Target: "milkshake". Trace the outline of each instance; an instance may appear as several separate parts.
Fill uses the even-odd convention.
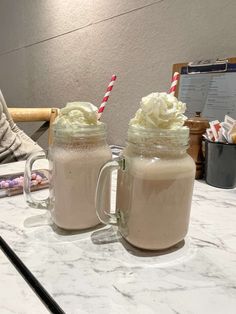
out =
[[[123,154],[126,158],[126,170],[120,170],[118,176],[117,199],[117,203],[116,207],[120,218],[120,232],[125,237],[128,242],[137,247],[153,250],[158,249],[165,249],[177,243],[183,239],[187,233],[190,211],[194,177],[195,172],[193,166],[193,162],[189,156],[179,158],[173,155],[168,158],[155,159],[155,152],[144,152],[139,156],[132,156],[131,148],[129,144]]]
[[[49,150],[49,161],[51,177],[50,182],[50,196],[48,202],[48,206],[50,209],[53,222],[58,226],[64,229],[75,230],[90,228],[100,223],[96,215],[95,206],[95,194],[97,179],[99,171],[103,164],[111,158],[111,152],[106,140],[106,131],[105,124],[97,120],[97,108],[90,103],[80,102],[73,103],[68,103],[65,107],[61,109],[59,115],[53,124],[53,144]],[[110,188],[109,181],[105,187],[106,191],[106,195],[104,198],[104,206],[110,206]]]
[[[164,93],[153,93],[141,99],[141,107],[129,123],[127,143],[122,155],[117,161],[118,173],[116,211],[116,217],[119,230],[123,237],[131,244],[142,249],[157,250],[169,248],[184,239],[187,233],[188,229],[195,172],[195,165],[193,160],[186,152],[189,136],[189,129],[183,125],[186,118],[184,115],[185,105],[177,100],[174,96]]]

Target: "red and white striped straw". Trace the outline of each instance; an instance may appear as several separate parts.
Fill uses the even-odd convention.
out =
[[[180,74],[177,72],[175,72],[172,78],[170,90],[169,89],[169,94],[170,94],[174,96],[176,91],[178,82],[180,77]]]
[[[98,119],[99,121],[104,110],[108,100],[111,92],[113,88],[114,83],[116,79],[116,75],[112,75],[110,82],[106,90],[106,92],[104,96],[101,104],[98,110]]]

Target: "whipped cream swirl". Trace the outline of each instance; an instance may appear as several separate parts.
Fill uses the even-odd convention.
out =
[[[136,113],[134,118],[130,120],[130,125],[132,125],[143,128],[148,128],[171,129],[177,129],[183,126],[184,122],[187,118],[184,114],[186,108],[186,104],[179,101],[175,96],[168,94],[164,92],[160,93],[156,92],[157,93],[152,93],[145,97],[143,97],[140,103],[140,108]]]
[[[98,121],[97,116],[97,111],[98,111],[97,107],[92,104],[88,102],[72,102],[67,104],[65,107],[61,109],[59,114],[57,118],[55,120],[54,125],[59,128],[72,128],[72,129],[80,127],[94,125],[98,125],[102,123]]]

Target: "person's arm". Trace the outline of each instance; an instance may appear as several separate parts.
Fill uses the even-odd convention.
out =
[[[16,125],[12,119],[1,91],[0,92],[0,163],[6,163],[14,161],[23,160],[27,159],[32,152],[42,150],[42,148],[36,143],[22,130]]]
[[[0,89],[0,102],[2,105],[2,110],[5,115],[8,122],[12,131],[16,133],[20,131],[20,130],[16,124],[14,122],[9,112],[3,95]]]

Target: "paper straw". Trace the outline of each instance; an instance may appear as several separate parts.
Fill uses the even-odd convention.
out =
[[[171,85],[169,92],[169,94],[173,95],[174,96],[176,91],[178,82],[179,80],[180,74],[177,72],[175,72],[172,78]]]
[[[113,88],[114,83],[116,79],[116,75],[112,75],[112,77],[108,86],[106,90],[106,92],[104,96],[101,104],[98,110],[98,119],[99,121],[104,110],[108,100],[111,92]]]

